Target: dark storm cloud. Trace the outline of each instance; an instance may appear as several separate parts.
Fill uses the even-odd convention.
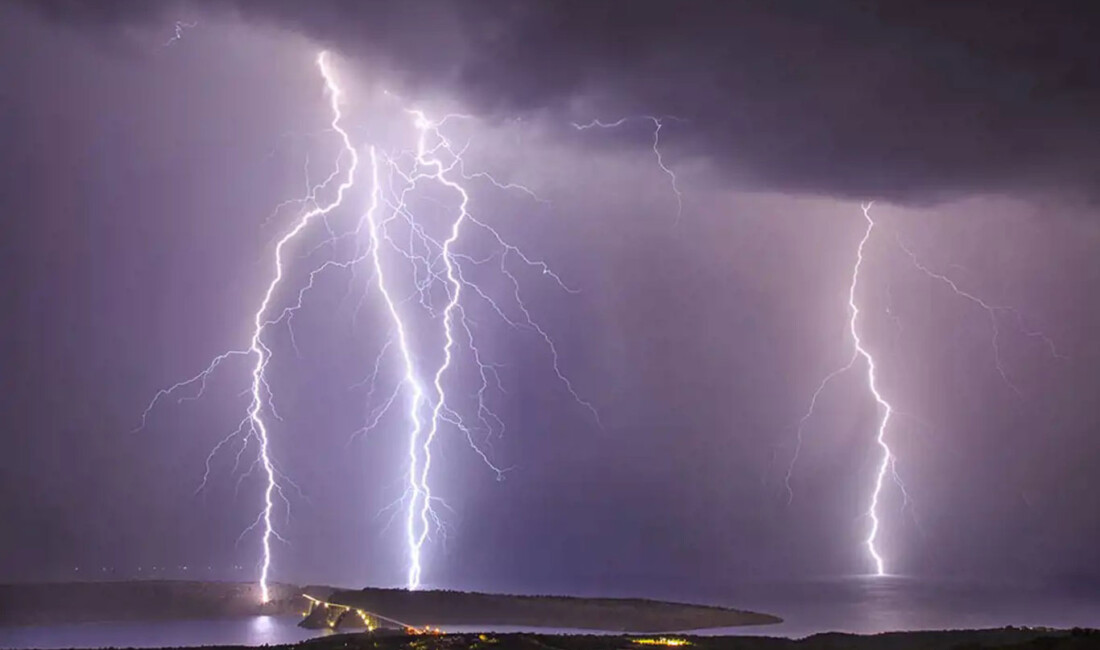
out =
[[[150,18],[157,11],[170,22],[173,12],[233,8],[248,20],[273,23],[329,44],[345,53],[385,58],[412,86],[452,92],[488,114],[546,111],[562,120],[648,113],[677,115],[690,121],[675,128],[675,147],[713,160],[744,183],[838,195],[926,201],[957,193],[1022,189],[1066,189],[1090,193],[1100,171],[1100,131],[1093,127],[1100,112],[1100,56],[1097,11],[1089,2],[779,2],[593,2],[586,0],[441,2],[315,2],[239,0],[233,3],[166,4],[141,2],[35,2],[52,16],[75,22],[116,23]]]

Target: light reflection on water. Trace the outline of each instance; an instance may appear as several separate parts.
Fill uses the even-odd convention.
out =
[[[661,597],[688,602],[707,603],[776,614],[786,619],[781,625],[717,629],[694,633],[802,637],[825,631],[872,633],[903,630],[983,628],[1007,626],[1100,627],[1100,589],[1068,592],[1049,589],[1002,586],[975,586],[962,583],[926,581],[895,577],[881,578],[861,577],[811,582],[745,585],[706,594],[666,594]],[[296,617],[257,617],[242,619],[187,621],[112,622],[0,628],[0,648],[40,649],[118,647],[148,648],[212,645],[262,645],[294,643],[326,633],[298,628]],[[580,630],[538,629],[494,625],[488,626],[444,626],[444,631],[481,631],[512,632],[529,630],[545,633],[588,633]]]

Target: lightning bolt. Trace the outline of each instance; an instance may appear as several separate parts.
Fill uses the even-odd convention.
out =
[[[278,486],[269,448],[269,433],[263,417],[265,398],[271,394],[265,374],[271,352],[261,339],[267,323],[266,317],[273,295],[284,277],[283,251],[316,217],[326,215],[341,204],[345,193],[353,184],[359,160],[357,152],[343,126],[340,104],[342,91],[331,68],[327,51],[317,56],[317,63],[326,84],[333,116],[331,127],[340,136],[344,148],[351,160],[346,177],[338,187],[335,199],[324,206],[316,206],[302,214],[292,228],[279,239],[275,247],[274,261],[275,273],[254,316],[254,329],[249,349],[257,359],[252,371],[251,402],[248,412],[251,427],[259,442],[259,452],[267,482],[262,515],[264,528],[262,538],[263,558],[260,580],[263,603],[270,601],[268,580],[271,563],[271,538],[275,533],[272,521],[273,495]]]
[[[475,435],[479,431],[503,433],[504,424],[487,402],[491,386],[504,393],[496,365],[486,360],[475,339],[470,301],[480,302],[512,328],[534,332],[548,350],[555,376],[577,402],[589,410],[599,424],[599,415],[593,404],[583,399],[561,368],[559,352],[551,336],[535,319],[523,300],[520,282],[509,267],[509,260],[539,272],[567,292],[574,293],[545,262],[530,257],[471,211],[471,182],[485,182],[498,189],[520,191],[541,204],[547,204],[530,189],[517,183],[502,183],[486,172],[468,172],[463,157],[466,146],[458,147],[442,132],[448,121],[471,118],[453,113],[435,121],[418,109],[405,109],[416,132],[415,150],[388,155],[372,150],[373,195],[366,219],[380,288],[395,331],[404,366],[404,377],[384,405],[373,412],[364,432],[374,427],[404,385],[412,388],[409,416],[408,478],[406,490],[405,536],[409,561],[407,588],[419,589],[423,576],[423,551],[433,529],[442,529],[442,521],[432,507],[443,502],[431,489],[432,450],[445,424],[457,429],[486,466],[501,480],[509,469],[496,466]],[[424,374],[429,380],[420,380],[407,327],[387,275],[381,275],[380,251],[384,244],[412,264],[414,295],[427,313],[441,322],[440,362]],[[435,184],[455,198],[441,205],[448,211],[446,235],[440,239],[429,234],[410,206],[411,195],[426,184]],[[462,351],[466,349],[481,378],[475,394],[476,410],[466,418],[450,402],[447,381]],[[511,286],[512,308],[506,307],[470,278],[463,265],[480,266],[498,258],[499,270]],[[486,233],[497,251],[484,258],[475,258],[457,249],[468,230]],[[392,223],[403,223],[408,229],[408,241],[398,241],[386,230]],[[388,171],[389,197],[381,195],[381,168]],[[442,306],[433,301],[434,286],[446,296]],[[388,217],[377,216],[384,201]]]
[[[263,563],[260,575],[260,585],[263,602],[267,603],[272,598],[266,579],[271,570],[272,556],[271,541],[275,531],[272,521],[273,495],[277,488],[275,469],[271,459],[270,440],[263,416],[265,397],[272,395],[265,373],[272,352],[262,340],[267,321],[265,317],[276,289],[284,281],[283,251],[288,243],[294,241],[313,219],[323,216],[342,204],[345,191],[354,184],[355,170],[359,163],[359,156],[341,122],[343,118],[340,107],[342,92],[330,66],[328,52],[322,52],[316,59],[329,94],[329,101],[332,112],[332,130],[339,134],[345,151],[352,157],[348,173],[337,189],[337,196],[325,206],[316,206],[302,214],[294,225],[275,245],[275,275],[269,283],[253,320],[254,326],[249,350],[256,356],[256,362],[252,369],[252,402],[249,408],[249,419],[252,432],[260,443],[260,456],[267,482],[264,492],[263,523]]]
[[[858,351],[854,351],[846,365],[837,368],[826,375],[813,393],[807,410],[799,420],[797,424],[796,441],[796,446],[786,473],[784,481],[788,497],[788,506],[793,502],[794,492],[791,484],[792,476],[800,454],[803,443],[805,427],[815,411],[818,400],[820,396],[831,381],[854,366],[859,357]]]
[[[433,121],[421,110],[404,109],[417,133],[413,149],[388,153],[369,145],[370,200],[353,231],[337,235],[329,221],[329,214],[344,202],[345,195],[355,182],[360,159],[343,124],[342,91],[324,51],[316,58],[331,102],[331,130],[338,134],[344,147],[333,172],[321,184],[310,184],[307,164],[306,196],[279,204],[271,218],[294,203],[302,211],[274,248],[274,272],[252,318],[253,326],[248,348],[219,354],[200,374],[158,392],[142,414],[142,427],[157,404],[184,391],[183,400],[201,397],[213,372],[231,358],[252,358],[249,408],[235,430],[217,443],[207,458],[200,492],[211,474],[211,463],[220,450],[239,438],[233,471],[249,448],[258,448],[258,457],[239,481],[259,470],[266,478],[262,510],[241,536],[262,527],[261,593],[268,603],[273,539],[281,539],[272,520],[276,498],[290,505],[280,484],[296,487],[273,462],[268,416],[278,419],[266,373],[272,356],[264,334],[273,325],[285,323],[297,352],[292,320],[319,273],[331,267],[355,270],[360,262],[369,264],[390,324],[390,334],[364,384],[369,382],[368,405],[374,394],[385,356],[395,349],[400,355],[402,371],[387,399],[369,412],[365,424],[355,435],[372,431],[403,394],[407,399],[408,472],[404,496],[396,503],[407,502],[405,533],[409,559],[407,586],[419,589],[423,574],[422,554],[433,530],[446,531],[433,506],[446,503],[431,491],[432,450],[447,425],[461,433],[483,462],[501,479],[509,469],[496,466],[484,448],[492,436],[503,434],[505,425],[489,405],[491,391],[505,394],[498,368],[479,348],[471,309],[486,307],[512,329],[531,332],[547,350],[555,376],[576,402],[590,411],[598,425],[601,419],[593,404],[583,398],[563,371],[558,348],[547,330],[540,325],[525,302],[517,268],[539,273],[569,293],[575,293],[547,263],[528,255],[471,210],[473,184],[485,183],[499,190],[520,192],[542,205],[550,204],[524,185],[500,181],[485,171],[468,171],[463,155],[469,145],[456,146],[443,131],[450,120],[471,118],[455,113]],[[328,261],[313,270],[291,306],[279,307],[275,304],[284,282],[286,251],[314,221],[322,221],[327,236],[308,255],[345,237],[361,236],[369,240],[365,252],[357,242],[357,257],[348,261]],[[428,370],[420,369],[409,307],[418,304],[431,319],[440,321],[439,363]],[[424,198],[446,209],[446,236],[435,238],[410,205],[411,198],[425,185],[440,187],[452,199]],[[466,354],[481,377],[470,413],[464,416],[448,385],[456,365]],[[506,281],[506,300],[496,298],[474,281],[471,270],[493,262]],[[412,295],[400,295],[385,254],[395,253],[411,266]],[[492,253],[479,258],[461,250],[460,242],[475,233],[485,234]],[[675,185],[675,177],[660,158],[659,140],[660,120],[655,120],[654,151]],[[317,197],[340,178],[334,200],[323,204]],[[407,240],[390,232],[392,226],[405,228]],[[344,157],[351,160],[346,170],[341,169]]]
[[[788,496],[788,505],[794,498],[790,480],[802,446],[804,428],[814,412],[819,398],[830,383],[839,376],[855,367],[861,358],[867,365],[867,386],[876,403],[877,410],[881,413],[875,437],[876,444],[880,448],[882,455],[876,471],[868,509],[866,513],[871,522],[871,527],[864,544],[879,576],[886,575],[885,562],[876,546],[880,525],[878,507],[885,477],[889,471],[909,503],[908,494],[896,470],[896,460],[886,440],[886,431],[895,408],[879,392],[874,358],[864,344],[859,332],[859,321],[860,309],[856,298],[864,256],[864,251],[876,225],[870,213],[871,202],[861,206],[866,228],[858,244],[856,258],[852,271],[847,304],[849,316],[848,329],[853,345],[853,352],[846,364],[835,369],[826,375],[813,393],[807,410],[797,423],[796,447],[785,477],[785,485]]]
[[[182,39],[185,30],[196,27],[199,23],[195,22],[191,22],[175,21],[174,26],[173,35],[164,43],[164,47],[167,47]]]
[[[255,521],[242,532],[242,536],[262,524],[262,561],[259,581],[262,603],[270,602],[269,576],[272,562],[272,538],[280,539],[272,518],[276,495],[285,501],[279,481],[284,478],[272,459],[269,430],[264,411],[279,419],[271,403],[271,391],[266,374],[272,353],[262,337],[269,326],[287,319],[301,303],[301,292],[297,306],[283,310],[276,318],[269,317],[275,295],[283,281],[285,273],[284,252],[316,218],[325,219],[330,212],[342,204],[347,191],[353,186],[359,159],[348,133],[344,128],[341,108],[342,90],[332,69],[327,52],[321,52],[315,59],[327,90],[332,115],[331,128],[340,138],[344,152],[351,161],[333,199],[322,205],[316,201],[315,192],[323,186],[314,187],[303,203],[311,203],[313,207],[301,213],[293,225],[277,242],[274,249],[274,271],[252,320],[253,329],[247,350],[233,350],[219,355],[198,375],[158,391],[143,413],[139,430],[146,425],[150,412],[162,400],[185,388],[198,385],[197,392],[179,400],[197,399],[204,393],[209,378],[226,360],[239,356],[252,356],[255,360],[251,370],[250,400],[245,417],[235,431],[216,445],[207,458],[201,491],[209,475],[212,457],[234,438],[243,435],[244,441],[237,454],[235,467],[251,440],[258,442],[258,458],[252,467],[261,467],[266,481],[261,510]],[[177,40],[183,28],[191,25],[176,23]],[[310,275],[310,287],[313,280],[315,272]]]
[[[882,456],[876,473],[867,514],[871,521],[871,527],[865,542],[866,548],[874,563],[878,577],[886,575],[885,561],[875,546],[880,527],[878,507],[886,473],[893,465],[894,457],[886,440],[886,432],[893,410],[891,404],[883,398],[877,387],[875,362],[873,356],[864,346],[859,333],[858,320],[860,311],[856,299],[860,271],[863,263],[864,248],[874,229],[875,223],[870,214],[871,202],[861,206],[867,227],[857,249],[857,259],[853,269],[848,298],[848,306],[850,315],[849,328],[857,355],[865,360],[867,367],[867,385],[881,413],[875,440],[881,450]]]
[[[380,203],[379,161],[375,147],[370,147],[371,177],[372,181],[370,204],[366,214],[370,238],[371,257],[378,286],[393,326],[397,334],[397,341],[403,363],[404,372],[401,384],[407,385],[412,391],[408,413],[411,429],[408,434],[409,444],[409,490],[413,498],[408,513],[406,536],[410,551],[410,564],[408,582],[410,589],[418,587],[421,573],[419,535],[416,530],[414,517],[418,503],[422,501],[430,509],[431,492],[426,480],[426,471],[419,470],[420,460],[418,451],[423,429],[420,413],[425,391],[417,375],[416,366],[411,352],[409,336],[403,318],[387,285],[380,254],[382,242],[382,235],[377,216]],[[378,422],[384,408],[367,428]],[[429,455],[424,461],[425,465],[431,460]],[[428,524],[425,519],[424,526],[426,535]]]
[[[624,117],[612,122],[605,122],[598,119],[582,124],[574,122],[571,126],[580,131],[596,128],[609,129],[618,127],[634,119],[651,121],[654,126],[653,131],[652,149],[658,166],[669,179],[671,188],[676,198],[677,208],[676,218],[678,222],[681,217],[683,209],[683,197],[678,185],[678,179],[673,170],[666,165],[660,146],[660,134],[666,119],[681,121],[679,117],[667,116],[661,117],[647,115],[634,118],[630,117]]]
[[[264,497],[263,519],[264,529],[262,538],[263,558],[260,580],[263,603],[270,600],[268,580],[271,562],[271,538],[275,533],[272,521],[273,493],[277,488],[276,475],[271,459],[268,430],[263,418],[265,399],[270,393],[265,373],[270,357],[270,351],[261,339],[267,323],[265,318],[274,293],[284,277],[283,251],[315,218],[326,215],[342,203],[345,193],[353,184],[359,161],[358,154],[342,124],[341,100],[342,91],[331,68],[327,51],[317,56],[317,63],[329,94],[332,116],[331,127],[338,134],[351,161],[345,178],[337,188],[336,197],[325,206],[316,206],[302,214],[292,228],[279,239],[275,247],[275,274],[269,284],[254,318],[254,329],[249,350],[257,357],[252,373],[251,402],[248,413],[252,429],[260,443],[260,456],[267,481]]]
[[[853,270],[848,296],[849,330],[854,346],[854,351],[846,364],[835,369],[825,376],[813,393],[807,410],[798,421],[795,449],[785,477],[789,505],[794,498],[790,480],[802,445],[804,428],[815,411],[819,398],[832,380],[853,368],[861,358],[866,362],[868,390],[872,395],[881,414],[875,438],[883,456],[877,468],[869,505],[866,513],[871,522],[871,528],[864,543],[878,575],[886,575],[885,562],[876,545],[881,522],[878,511],[884,480],[888,471],[904,498],[903,509],[912,505],[909,494],[897,471],[897,461],[886,440],[887,427],[895,414],[902,416],[882,395],[878,387],[874,358],[863,343],[859,334],[858,321],[860,312],[856,298],[865,247],[876,225],[870,213],[871,202],[861,206],[867,227],[857,249],[857,259]],[[1054,359],[1067,359],[1058,350],[1053,340],[1043,332],[1028,327],[1022,313],[1016,308],[991,303],[962,287],[951,277],[928,268],[898,236],[897,243],[916,270],[929,278],[946,286],[957,296],[977,306],[987,314],[992,332],[991,343],[995,368],[1006,385],[1018,395],[1022,393],[1012,380],[1002,359],[1000,341],[1002,316],[1007,314],[1014,318],[1018,329],[1024,336],[1040,340]],[[900,332],[900,322],[888,307],[887,314],[895,323],[896,331]],[[920,523],[913,514],[915,523],[920,527]]]
[[[978,296],[962,288],[950,277],[932,270],[922,263],[913,251],[898,237],[897,243],[916,269],[929,278],[937,281],[948,287],[955,295],[968,301],[985,311],[989,319],[992,333],[991,342],[995,367],[1002,380],[1018,396],[1022,396],[1022,392],[1012,380],[1002,359],[1000,343],[1001,332],[1000,319],[1001,314],[1011,314],[1015,319],[1019,330],[1027,337],[1037,339],[1043,343],[1053,358],[1063,360],[1068,358],[1059,352],[1053,340],[1042,332],[1026,327],[1022,312],[1012,307],[992,304]]]
[[[433,383],[436,399],[432,410],[430,424],[422,446],[423,458],[418,479],[420,489],[419,520],[419,531],[415,530],[414,520],[417,515],[417,503],[413,503],[409,511],[409,544],[413,551],[408,577],[408,587],[415,590],[420,584],[422,569],[419,554],[428,536],[431,496],[428,480],[432,460],[431,447],[436,436],[444,413],[446,398],[443,377],[452,362],[452,352],[455,342],[453,327],[455,313],[459,306],[463,284],[460,280],[452,250],[460,235],[461,228],[468,216],[469,194],[461,184],[448,177],[446,168],[440,158],[430,157],[425,143],[430,131],[439,136],[438,128],[419,111],[412,111],[419,134],[416,155],[417,166],[427,170],[427,176],[453,191],[459,196],[457,215],[451,224],[450,231],[443,243],[441,255],[445,270],[446,280],[449,284],[449,297],[442,314],[444,336],[443,359],[434,374]]]
[[[454,248],[460,236],[463,224],[470,218],[469,208],[470,196],[464,185],[450,175],[462,160],[439,130],[450,116],[437,123],[429,120],[422,111],[410,109],[418,135],[414,159],[415,165],[413,173],[405,176],[408,183],[406,192],[424,180],[434,181],[457,195],[458,203],[446,239],[436,244],[443,267],[441,280],[445,283],[447,299],[442,311],[443,349],[442,359],[432,376],[434,399],[426,432],[421,437],[419,427],[410,434],[410,484],[412,495],[406,518],[406,534],[409,554],[408,589],[419,589],[422,577],[422,549],[428,538],[432,522],[438,520],[432,509],[433,497],[429,481],[432,462],[432,447],[443,420],[451,423],[465,433],[471,445],[484,461],[501,477],[502,472],[474,442],[468,429],[457,414],[448,407],[444,378],[453,361],[454,347],[456,343],[455,322],[460,318],[465,325],[465,312],[461,306],[462,290],[466,283],[459,269]],[[404,191],[395,211],[409,216]],[[484,365],[471,339],[471,345],[484,379]],[[452,156],[452,162],[446,165],[437,154],[442,151]],[[440,274],[429,269],[429,282]],[[486,409],[481,391],[479,409]],[[429,148],[428,138],[432,137],[437,144]]]

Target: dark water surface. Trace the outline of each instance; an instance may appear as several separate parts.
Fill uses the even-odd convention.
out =
[[[786,619],[781,625],[710,630],[706,634],[742,634],[799,637],[826,631],[873,633],[888,631],[1001,627],[1005,626],[1100,627],[1100,589],[970,585],[959,583],[919,581],[901,578],[854,578],[795,583],[746,585],[720,593],[663,595],[670,599],[722,605],[775,614]],[[292,643],[325,633],[297,628],[297,617],[254,617],[203,621],[111,622],[0,628],[0,648],[58,649],[62,648],[199,646],[204,645],[255,645]],[[499,632],[522,631],[516,627],[487,626]],[[450,631],[474,631],[482,628],[456,627]],[[542,630],[548,632],[575,632],[571,630]]]
[[[773,614],[785,619],[781,625],[756,628],[729,628],[721,632],[732,634],[756,634],[801,637],[820,632],[835,631],[868,634],[892,631],[992,628],[1005,626],[1100,627],[1100,588],[1003,585],[977,585],[959,582],[918,580],[900,577],[859,576],[848,578],[808,582],[748,585],[727,594],[713,594],[706,602]]]
[[[82,623],[0,628],[0,648],[37,648],[41,649],[114,647],[121,648],[140,648],[221,645],[244,645],[255,646],[298,642],[324,633],[297,627],[298,617],[284,617],[258,616],[249,618],[205,620],[157,621],[144,622],[134,621]]]

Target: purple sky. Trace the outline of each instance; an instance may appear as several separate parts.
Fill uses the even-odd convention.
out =
[[[564,390],[538,337],[504,327],[484,306],[470,308],[506,391],[491,398],[508,431],[492,441],[491,458],[510,472],[499,482],[453,429],[441,434],[434,478],[449,536],[426,547],[426,584],[457,588],[610,592],[734,581],[867,572],[864,512],[875,463],[875,410],[860,366],[829,385],[807,427],[788,505],[784,482],[798,422],[821,378],[848,359],[846,294],[862,225],[859,201],[874,199],[878,228],[868,244],[860,294],[864,338],[880,367],[880,388],[900,411],[889,433],[912,504],[890,482],[884,496],[882,547],[898,574],[989,578],[1010,571],[1034,578],[1095,575],[1100,539],[1097,426],[1100,230],[1095,202],[1098,89],[1094,20],[1062,2],[1031,13],[968,2],[935,13],[874,10],[874,3],[836,3],[833,10],[755,10],[733,4],[619,11],[573,3],[409,3],[401,10],[348,3],[175,3],[49,3],[0,5],[0,209],[3,213],[0,512],[0,579],[40,579],[185,565],[219,578],[253,579],[259,539],[237,536],[256,516],[262,484],[258,473],[237,484],[231,452],[216,457],[207,489],[195,496],[208,451],[235,427],[245,407],[249,365],[232,361],[216,374],[202,400],[160,404],[141,433],[132,432],[155,391],[200,371],[217,353],[247,345],[251,318],[270,273],[272,248],[295,216],[275,206],[304,192],[306,160],[315,182],[331,171],[338,149],[314,58],[322,47],[335,52],[355,144],[410,147],[408,121],[382,88],[437,114],[456,109],[480,118],[455,126],[473,167],[531,188],[550,204],[473,182],[472,209],[532,256],[548,261],[575,295],[533,272],[521,276],[530,311],[557,343],[562,370],[602,416],[603,428]],[[402,494],[406,424],[395,411],[372,434],[349,441],[368,411],[363,380],[387,337],[386,317],[362,274],[335,271],[322,276],[294,322],[297,355],[285,327],[272,328],[273,451],[283,470],[301,486],[288,521],[279,509],[276,580],[402,585],[406,568],[402,526],[379,512]],[[613,131],[574,131],[569,122],[648,113],[683,117],[664,124],[661,150],[683,193],[683,215],[653,154],[651,124],[638,120]],[[998,374],[988,313],[916,270],[898,239],[928,266],[989,303],[1019,309],[999,314],[998,348],[1013,390]],[[289,304],[328,251],[308,253],[325,235],[317,226],[294,248],[281,304]],[[361,192],[332,221],[344,229],[358,219],[367,197]],[[438,322],[419,316],[425,355]],[[461,369],[450,382],[457,394],[476,391]],[[175,20],[198,23],[168,46]],[[388,359],[381,380],[391,390],[398,368]],[[485,287],[506,298],[511,288],[488,276]],[[1032,331],[1041,331],[1057,344],[1058,359]]]

